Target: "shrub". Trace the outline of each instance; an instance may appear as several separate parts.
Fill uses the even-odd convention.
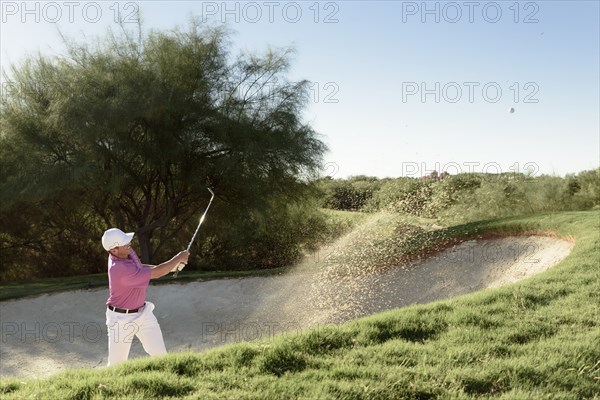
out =
[[[318,184],[323,194],[322,207],[338,210],[353,211],[361,210],[381,187],[382,181],[377,180],[377,178],[362,176],[358,176],[345,180],[322,179]]]
[[[573,177],[569,177],[569,189],[572,194],[573,198],[574,209],[581,210],[596,208],[600,207],[600,167],[594,170],[584,171]]]

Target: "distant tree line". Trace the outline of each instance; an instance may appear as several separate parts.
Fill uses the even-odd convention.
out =
[[[440,218],[450,221],[457,222],[549,211],[587,210],[600,208],[600,168],[562,177],[543,175],[535,177],[519,173],[487,174],[479,173],[463,173],[455,175],[434,173],[424,178],[411,178],[407,177],[379,179],[366,176],[357,176],[346,179],[337,179],[323,178],[317,184],[323,194],[321,202],[322,207],[339,210],[372,212],[383,210],[406,213],[429,218]]]

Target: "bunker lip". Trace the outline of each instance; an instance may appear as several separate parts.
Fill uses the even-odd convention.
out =
[[[197,351],[234,341],[270,340],[276,334],[343,322],[395,308],[446,299],[485,289],[513,283],[546,270],[566,257],[573,247],[573,241],[544,235],[511,236],[507,233],[482,233],[471,238],[461,238],[459,243],[428,254],[428,258],[399,264],[370,275],[334,275],[321,266],[313,271],[301,269],[280,275],[212,280],[173,285],[153,285],[148,288],[148,300],[156,304],[155,314],[159,320],[168,352],[188,350]],[[0,349],[0,376],[44,377],[68,368],[101,368],[105,366],[107,353],[105,314],[106,288],[56,293],[0,302],[0,314],[2,318],[2,345]],[[145,356],[140,343],[135,340],[129,358]]]

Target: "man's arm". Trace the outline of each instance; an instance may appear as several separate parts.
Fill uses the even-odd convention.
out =
[[[156,265],[150,265],[144,264],[145,267],[151,268],[151,279],[159,278],[167,274],[177,267],[178,264],[181,263],[187,264],[188,260],[190,254],[186,251],[182,251],[175,256],[170,260],[155,266]]]

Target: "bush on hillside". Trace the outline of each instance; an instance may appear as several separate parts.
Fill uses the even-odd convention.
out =
[[[596,209],[600,207],[600,168],[593,170],[584,171],[575,176],[567,176],[569,192],[572,196],[572,198],[574,209],[583,210],[595,208]]]
[[[336,210],[355,211],[361,210],[381,187],[383,181],[378,180],[377,178],[364,176],[351,177],[347,180],[335,180],[328,178],[322,180],[318,182],[319,186],[323,193],[322,207],[328,208]]]
[[[354,202],[359,186],[356,181],[337,180],[333,182],[322,181],[320,187],[325,193],[325,206],[330,208],[343,207],[345,203],[353,205],[345,209],[372,212],[384,210],[424,217],[439,218],[448,222],[462,222],[516,215],[523,215],[539,212],[574,210],[586,210],[600,207],[600,168],[565,177],[543,175],[538,177],[515,173],[497,174],[467,173],[435,179],[430,177],[418,179],[402,177],[395,179],[387,179],[377,182],[368,180],[369,196],[365,202],[363,197],[359,197],[361,201]]]

